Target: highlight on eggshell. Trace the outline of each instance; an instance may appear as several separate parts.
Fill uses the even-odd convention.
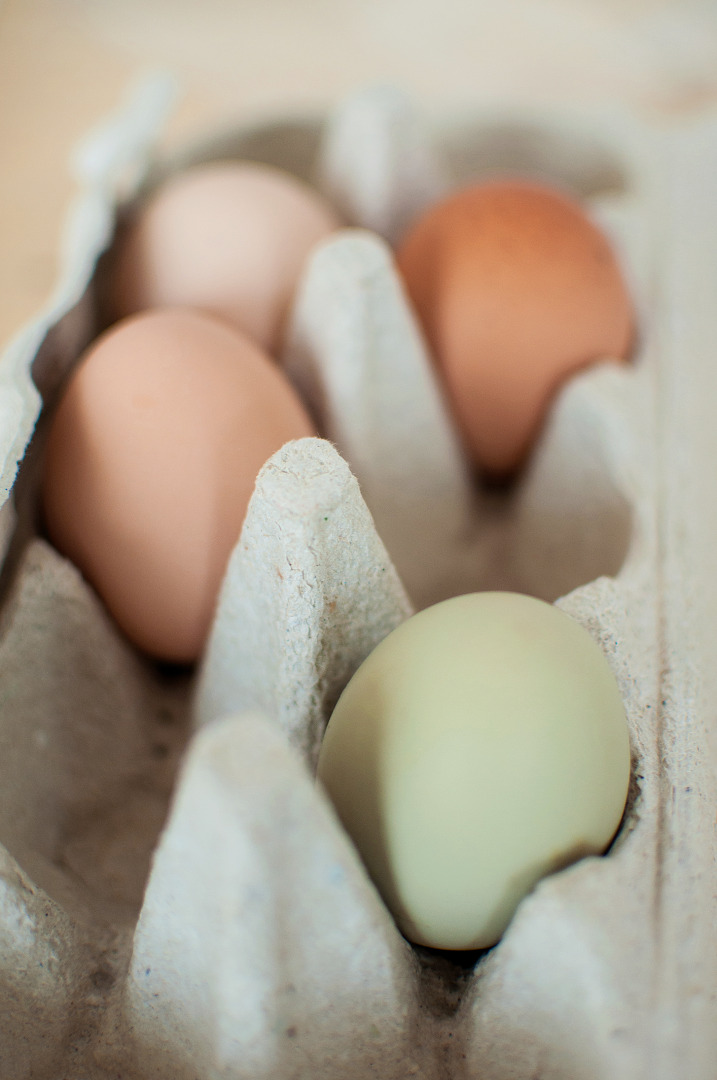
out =
[[[315,434],[314,427],[294,391],[271,359],[244,335],[213,318],[186,308],[145,312],[117,323],[91,345],[72,373],[50,426],[44,465],[42,501],[49,539],[83,572],[127,636],[144,651],[163,660],[190,662],[199,657],[209,630],[221,582],[231,551],[238,539],[259,468],[286,442]]]
[[[497,181],[462,189],[432,207],[410,228],[397,250],[397,264],[433,354],[470,458],[484,474],[505,478],[515,473],[529,456],[555,394],[568,377],[598,360],[628,360],[635,335],[634,309],[618,260],[603,232],[588,217],[580,203],[548,185],[521,181]]]
[[[346,686],[332,714],[320,752],[318,776],[400,929],[414,943],[453,951],[492,947],[504,933],[520,901],[543,876],[585,855],[602,853],[612,840],[624,812],[630,775],[630,739],[620,691],[603,653],[584,628],[554,606],[528,596],[501,591],[458,596],[421,611],[394,630],[372,652]]]
[[[282,331],[303,265],[312,248],[342,224],[330,204],[299,178],[269,166],[249,162],[221,161],[192,167],[171,177],[153,192],[119,236],[106,290],[109,314],[113,319],[156,306],[191,306],[227,320],[273,355],[279,348]]]

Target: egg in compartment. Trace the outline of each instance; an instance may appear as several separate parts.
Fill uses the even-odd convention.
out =
[[[237,541],[259,469],[285,442],[314,434],[312,423],[294,392],[270,358],[244,335],[212,318],[192,310],[168,309],[143,313],[117,323],[93,343],[74,368],[51,424],[43,473],[42,501],[49,538],[86,575],[128,638],[151,655],[170,661],[191,662],[200,654],[212,619],[217,595],[230,553]]]
[[[495,181],[461,189],[432,207],[411,226],[398,248],[396,260],[444,383],[468,455],[483,474],[508,479],[524,464],[538,435],[555,394],[568,377],[598,360],[627,360],[636,334],[633,305],[617,258],[604,234],[575,199],[550,186],[526,181]]]
[[[106,286],[106,303],[111,319],[160,306],[191,306],[229,321],[271,353],[278,351],[285,320],[301,270],[312,247],[341,225],[334,210],[317,192],[289,173],[262,164],[236,161],[220,161],[194,166],[172,176],[142,203],[119,235]]]
[[[331,717],[321,750],[318,775],[400,929],[414,943],[451,950],[486,948],[498,942],[520,901],[541,877],[585,855],[602,853],[616,832],[624,810],[630,774],[630,746],[627,722],[617,683],[600,648],[577,622],[546,602],[514,593],[488,592],[457,597],[427,608],[395,629],[370,654],[347,685]]]

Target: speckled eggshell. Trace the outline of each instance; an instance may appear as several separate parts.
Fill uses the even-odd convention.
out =
[[[230,321],[272,354],[278,349],[285,318],[302,267],[311,248],[341,224],[327,201],[296,177],[265,165],[226,161],[196,166],[171,177],[150,196],[120,237],[106,292],[109,312],[115,318],[156,306],[192,306]]]
[[[259,469],[285,442],[314,434],[313,427],[295,393],[270,359],[246,337],[212,318],[190,310],[169,310],[141,313],[114,326],[91,346],[74,370],[52,422],[46,450],[42,496],[47,529],[54,544],[82,570],[128,637],[144,651],[169,661],[194,661],[202,649],[228,557],[238,537]]]
[[[578,623],[546,602],[514,593],[490,592],[457,597],[428,608],[403,623],[377,646],[349,682],[332,714],[321,749],[317,773],[401,930],[414,943],[453,950],[489,947],[500,938],[521,899],[541,877],[583,855],[603,852],[616,831],[624,809],[630,773],[630,748],[626,717],[619,690],[602,651]]]
[[[543,185],[517,181],[496,181],[460,190],[434,206],[411,227],[396,253],[399,268],[441,373],[468,452],[480,471],[502,477],[515,473],[530,451],[556,390],[573,372],[602,359],[625,359],[630,352],[635,330],[632,304],[618,262],[606,238],[576,201],[559,191]]]

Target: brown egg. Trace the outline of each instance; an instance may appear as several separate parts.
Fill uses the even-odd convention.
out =
[[[462,190],[430,209],[411,229],[397,252],[398,264],[443,378],[468,451],[481,471],[503,478],[520,467],[538,433],[557,388],[573,373],[602,358],[627,359],[634,336],[633,307],[615,256],[603,233],[587,218],[581,206],[555,189],[528,182],[493,182]]]
[[[285,442],[315,433],[299,399],[271,360],[242,334],[204,315],[186,309],[148,312],[123,321],[101,336],[78,362],[53,419],[47,445],[42,495],[48,533],[61,552],[70,557],[93,585],[125,633],[140,648],[157,657],[180,662],[193,661],[202,650],[229,555],[238,538],[259,469]]]
[[[307,185],[289,174],[263,165],[238,162],[216,162],[179,172],[153,193],[119,241],[116,259],[107,289],[109,313],[115,319],[147,308],[163,306],[192,306],[228,320],[270,352],[278,350],[283,324],[303,265],[311,248],[340,225],[331,206]]]

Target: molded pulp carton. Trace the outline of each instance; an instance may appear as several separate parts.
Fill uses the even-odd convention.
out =
[[[717,126],[712,119],[661,132],[624,117],[469,114],[425,127],[410,104],[391,89],[361,92],[327,118],[276,122],[223,136],[149,169],[153,141],[167,101],[158,83],[146,88],[85,145],[77,161],[84,185],[68,227],[64,274],[50,308],[11,343],[0,364],[3,577],[0,648],[0,1075],[5,1079],[398,1080],[713,1080],[717,1073],[717,971],[712,606],[713,434],[716,243],[708,206],[717,176]],[[120,203],[190,161],[233,156],[272,162],[320,185],[352,225],[313,253],[295,300],[283,362],[326,437],[290,443],[265,465],[226,575],[206,656],[193,676],[152,665],[129,648],[82,577],[37,532],[36,491],[47,417],[66,372],[98,329],[96,295]],[[522,903],[502,942],[485,955],[455,956],[413,948],[400,936],[312,775],[324,724],[343,686],[369,650],[414,609],[452,594],[486,588],[513,588],[553,600],[583,624],[603,648],[619,682],[631,727],[634,776],[623,826],[607,857],[586,859],[545,880]],[[633,365],[598,364],[564,386],[525,474],[508,494],[480,490],[468,471],[421,338],[395,274],[388,245],[413,215],[454,183],[506,171],[552,179],[577,193],[614,237],[639,308],[640,345]]]

